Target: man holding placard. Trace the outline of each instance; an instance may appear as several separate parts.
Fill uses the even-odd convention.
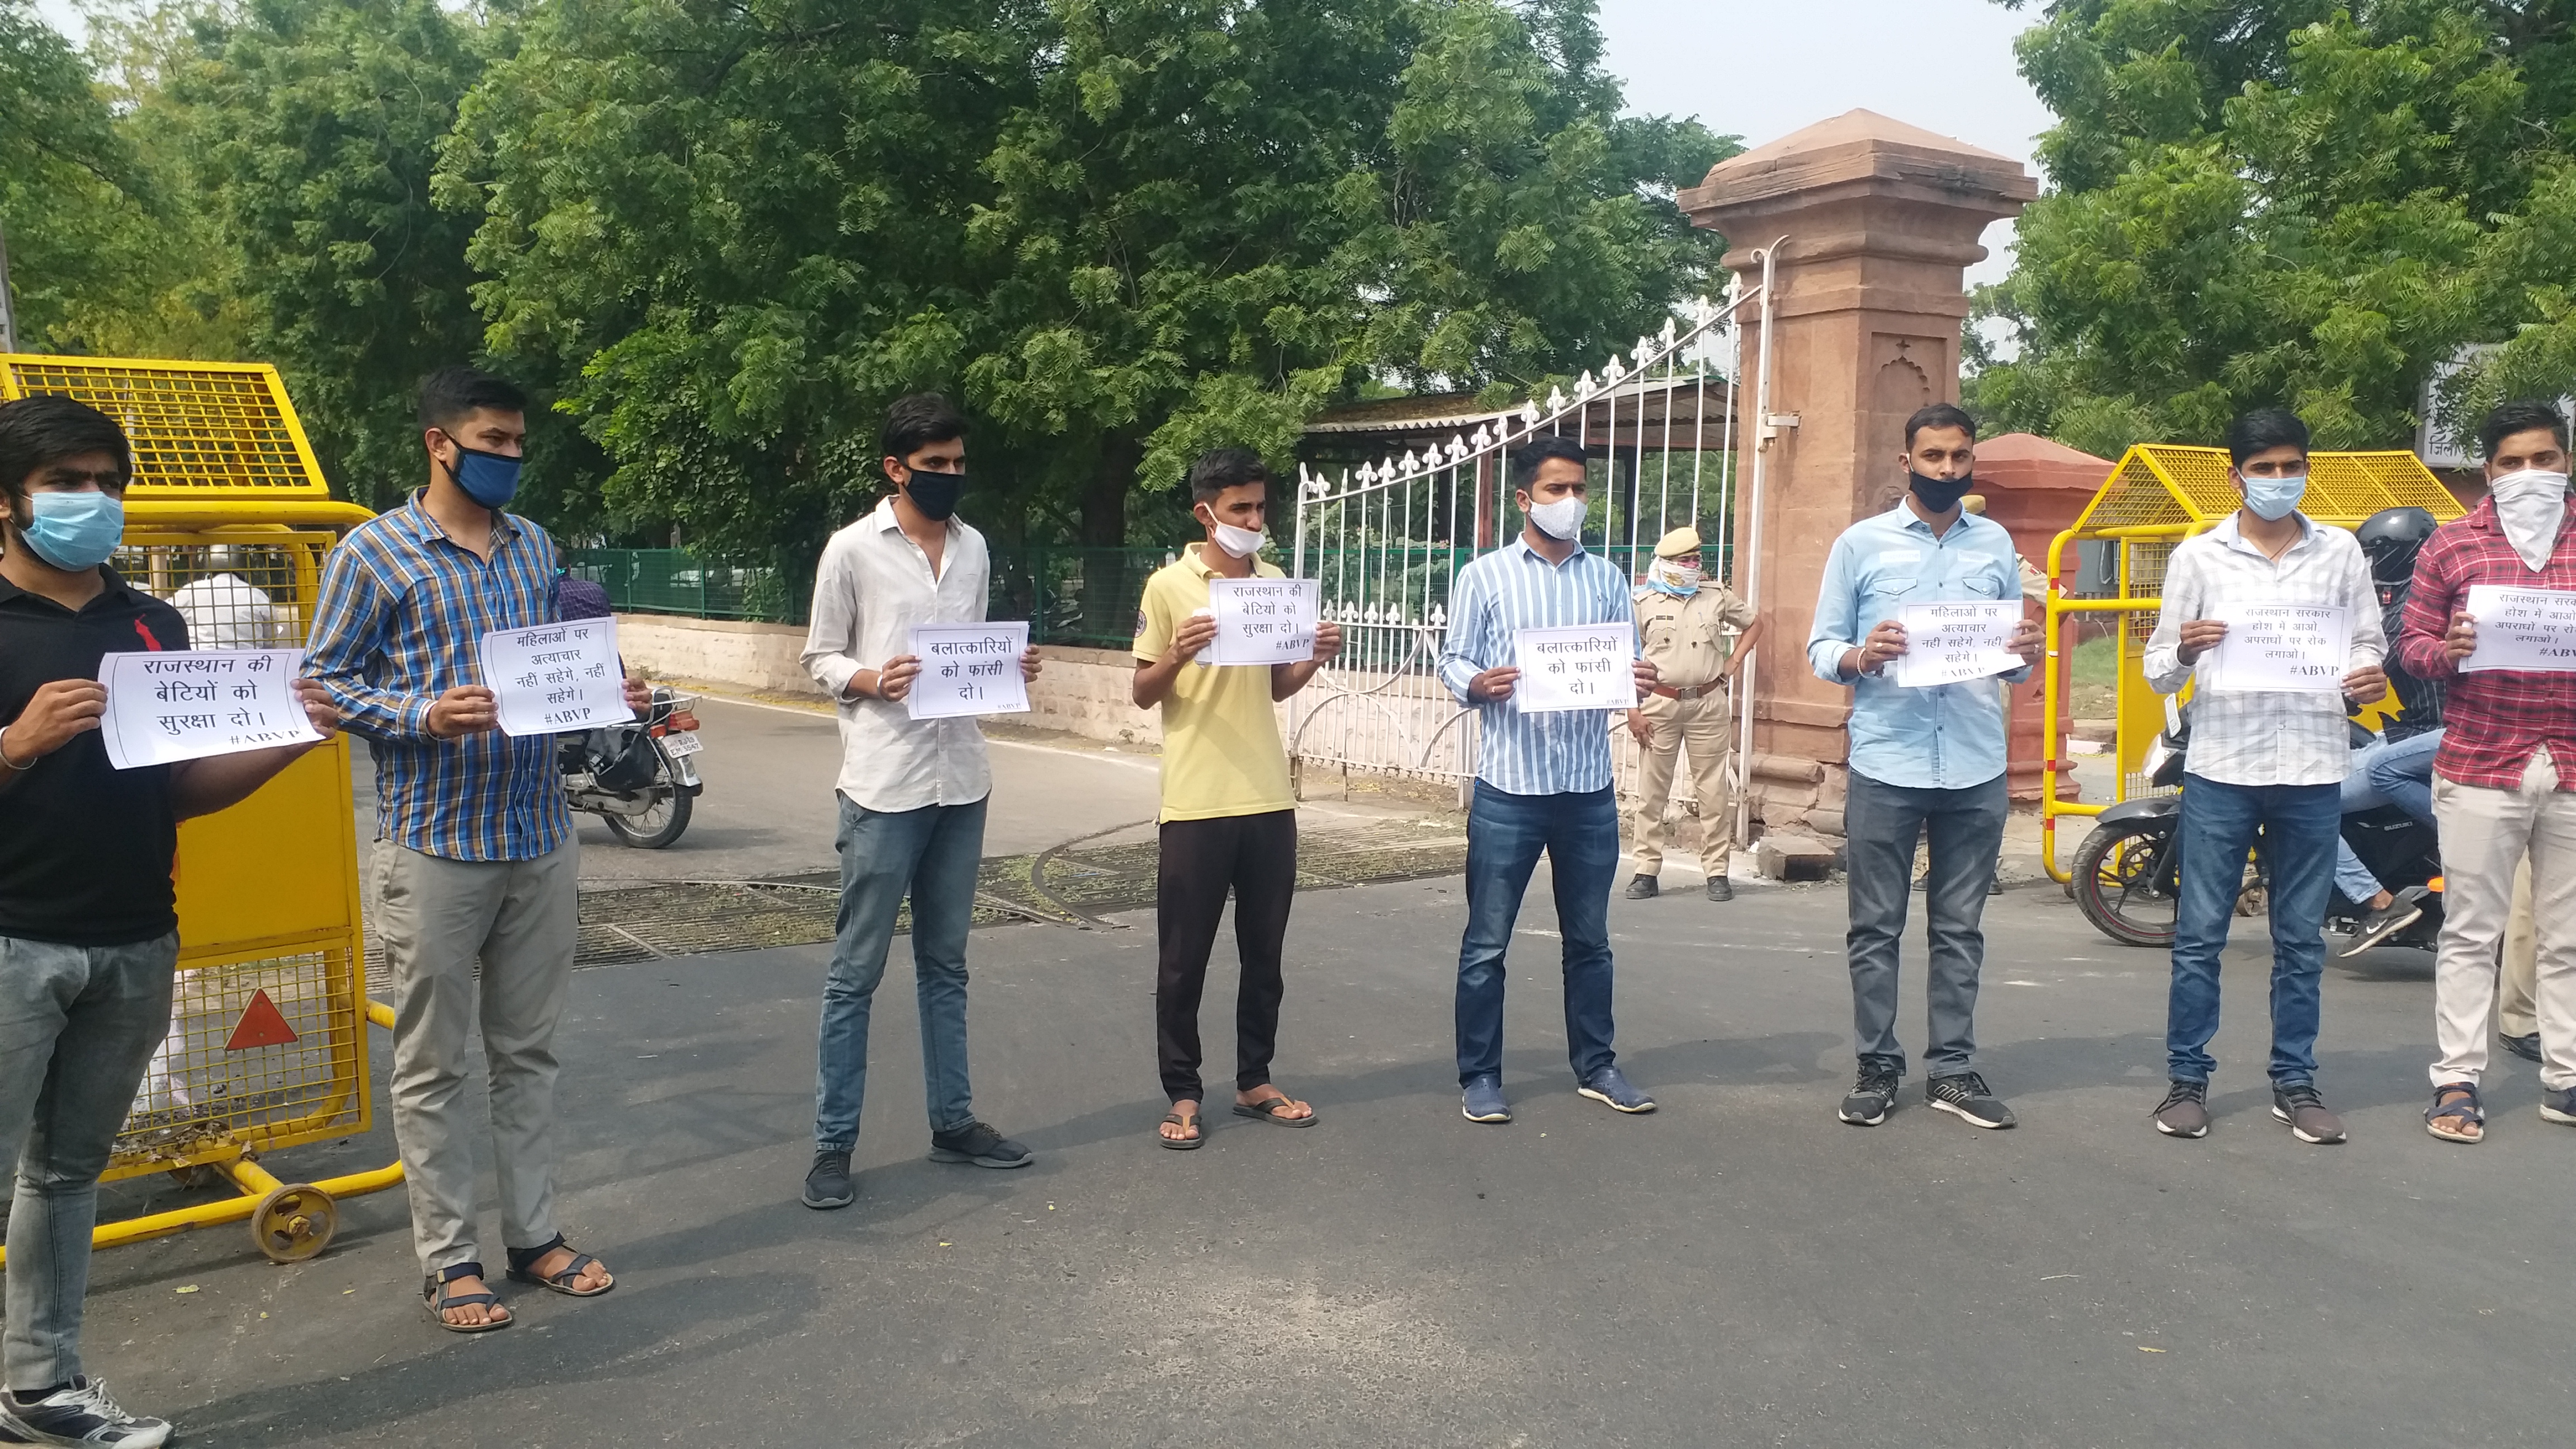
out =
[[[377,777],[374,928],[385,949],[396,1015],[390,1096],[429,1314],[446,1330],[490,1332],[515,1320],[488,1289],[478,1247],[474,1116],[467,1097],[471,1034],[481,1030],[508,1277],[572,1297],[598,1296],[615,1282],[596,1258],[568,1247],[555,1219],[555,1032],[565,1001],[577,938],[579,847],[557,771],[555,732],[631,717],[650,703],[646,684],[624,677],[608,620],[565,625],[557,602],[560,552],[544,528],[505,509],[519,485],[526,432],[525,396],[509,381],[454,365],[424,378],[417,403],[427,482],[405,502],[355,529],[326,560],[308,652],[311,667],[371,746]]]
[[[1846,803],[1848,933],[1858,1075],[1838,1114],[1848,1124],[1876,1126],[1895,1108],[1906,1065],[1896,1031],[1901,951],[1916,842],[1928,834],[1927,1103],[1983,1129],[2011,1128],[2017,1120],[1974,1068],[1973,1016],[1983,955],[1982,910],[1997,869],[2008,805],[2002,694],[1994,681],[2025,678],[2042,645],[2042,629],[2024,618],[2013,542],[2002,526],[1962,508],[1973,481],[1975,422],[1963,409],[1932,404],[1908,417],[1900,462],[1910,489],[1893,509],[1848,527],[1829,552],[1808,645],[1809,665],[1821,679],[1853,689]]]
[[[324,692],[277,655],[193,653],[181,614],[126,582],[107,562],[123,538],[122,498],[132,471],[130,444],[115,420],[69,397],[38,396],[0,404],[0,866],[0,1163],[15,1168],[16,1195],[9,1213],[0,1441],[160,1446],[171,1425],[125,1411],[85,1374],[79,1345],[99,1179],[155,1051],[169,1032],[178,944],[173,877],[179,821],[237,804],[333,731],[338,717]],[[105,722],[119,718],[138,727],[134,751],[112,749]],[[296,741],[262,748],[241,744],[244,732]],[[268,712],[256,730],[232,718]]]
[[[2200,1138],[2210,1129],[2206,1100],[2220,1005],[2220,960],[2258,833],[2269,871],[2273,1115],[2303,1143],[2341,1143],[2346,1133],[2314,1085],[2324,950],[2322,925],[2333,886],[2351,710],[2385,696],[2384,638],[2370,566],[2352,533],[2315,523],[2298,510],[2307,488],[2309,430],[2293,413],[2276,408],[2251,411],[2230,424],[2226,440],[2243,505],[2212,529],[2178,545],[2167,563],[2158,621],[2144,654],[2145,677],[2160,694],[2194,686],[2177,843],[2179,886],[2167,1033],[2169,1089],[2152,1114],[2155,1127],[2170,1137]]]
[[[881,466],[893,489],[872,512],[831,536],[819,563],[802,665],[836,702],[844,757],[836,783],[842,882],[836,940],[821,1007],[814,1157],[801,1192],[805,1206],[843,1208],[856,1199],[850,1168],[862,1115],[873,995],[884,975],[899,907],[908,898],[932,1160],[1011,1169],[1034,1161],[1029,1149],[975,1118],[967,1064],[967,950],[992,776],[976,714],[1026,706],[1025,682],[1039,672],[1039,657],[1026,643],[1026,625],[987,625],[990,564],[984,536],[955,515],[965,483],[965,420],[944,396],[918,393],[895,401],[880,432]]]
[[[1152,576],[1145,586],[1134,643],[1133,697],[1139,708],[1161,708],[1163,721],[1158,891],[1157,1039],[1162,1086],[1172,1107],[1157,1131],[1164,1148],[1191,1151],[1204,1140],[1199,1015],[1209,958],[1230,891],[1233,897],[1239,966],[1235,1115],[1295,1128],[1315,1123],[1314,1108],[1271,1085],[1270,1070],[1282,997],[1284,935],[1297,877],[1295,800],[1274,706],[1303,688],[1342,647],[1339,625],[1318,620],[1315,580],[1289,580],[1260,558],[1272,473],[1249,449],[1223,448],[1201,455],[1188,475],[1193,511],[1206,536]]]
[[[2481,1141],[2484,1118],[2479,1089],[2487,1057],[2486,1027],[2495,1003],[2498,943],[2506,934],[2517,862],[2527,854],[2536,939],[2535,994],[2545,1120],[2576,1126],[2576,531],[2568,527],[2569,434],[2565,418],[2549,403],[2523,400],[2495,408],[2479,429],[2490,496],[2464,517],[2443,525],[2421,551],[2399,641],[2401,663],[2416,674],[2445,680],[2445,738],[2435,758],[2434,800],[2446,873],[2445,916],[2435,965],[2438,1050],[2427,1129],[2445,1141]]]
[[[1526,526],[1518,539],[1462,568],[1454,580],[1440,673],[1455,697],[1478,713],[1478,775],[1468,821],[1467,906],[1456,997],[1456,1034],[1463,1114],[1471,1121],[1501,1123],[1512,1120],[1500,1083],[1506,952],[1525,890],[1542,851],[1550,862],[1562,957],[1569,1055],[1580,1094],[1626,1113],[1651,1112],[1656,1104],[1617,1068],[1613,1046],[1613,962],[1607,930],[1608,897],[1621,855],[1607,726],[1657,682],[1655,667],[1638,654],[1628,582],[1617,567],[1581,546],[1588,501],[1586,451],[1571,438],[1535,437],[1513,456],[1512,473]]]

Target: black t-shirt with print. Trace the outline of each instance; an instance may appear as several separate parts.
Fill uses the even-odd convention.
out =
[[[128,945],[155,939],[176,929],[173,871],[177,838],[168,765],[120,771],[112,766],[99,731],[81,733],[0,789],[0,936],[80,946]],[[0,579],[0,727],[20,716],[40,686],[62,679],[95,679],[106,653],[187,649],[186,623],[172,607],[128,585],[110,568],[102,592],[77,613]],[[25,748],[9,738],[8,754],[23,760]]]

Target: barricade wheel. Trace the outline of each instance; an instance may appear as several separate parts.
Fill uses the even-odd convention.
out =
[[[260,1251],[272,1261],[283,1264],[306,1261],[324,1251],[337,1230],[337,1206],[331,1195],[309,1184],[288,1184],[275,1189],[261,1201],[250,1220],[250,1231]]]

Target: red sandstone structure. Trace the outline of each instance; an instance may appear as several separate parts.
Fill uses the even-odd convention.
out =
[[[1770,619],[1771,641],[1756,664],[1750,780],[1754,814],[1769,828],[1842,835],[1848,693],[1815,678],[1801,657],[1826,553],[1834,537],[1854,519],[1891,507],[1903,489],[1901,427],[1904,417],[1929,401],[1957,401],[1962,324],[1968,312],[1962,272],[1988,255],[1977,239],[1991,221],[2016,216],[2038,190],[2020,163],[1864,110],[1856,110],[1723,161],[1679,199],[1696,224],[1721,231],[1730,243],[1725,263],[1752,284],[1761,280],[1760,250],[1774,248],[1769,418],[1745,417],[1737,477],[1751,478],[1756,451],[1765,451],[1759,551],[1760,604]],[[1749,365],[1763,344],[1761,315],[1747,308],[1742,354]],[[1738,538],[1749,542],[1757,533],[1749,490],[1739,501]]]

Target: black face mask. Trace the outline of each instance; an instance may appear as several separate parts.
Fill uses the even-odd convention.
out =
[[[953,515],[966,481],[964,473],[938,473],[912,470],[905,488],[906,496],[924,516],[934,521],[945,521]]]
[[[1925,509],[1935,515],[1944,514],[1959,506],[1961,499],[1974,487],[1972,474],[1949,479],[1937,479],[1909,470],[1910,488]]]

